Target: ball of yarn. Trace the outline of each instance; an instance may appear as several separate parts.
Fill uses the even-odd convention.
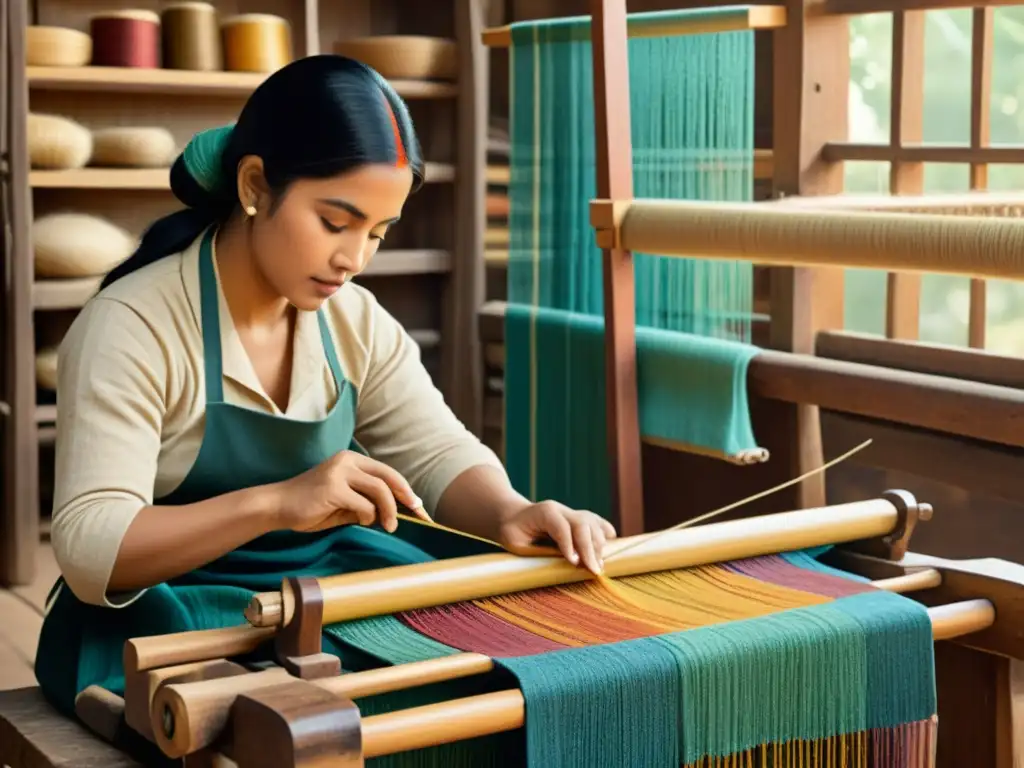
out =
[[[75,121],[65,117],[47,114],[29,113],[27,119],[27,141],[30,165],[37,169],[64,170],[82,168],[88,163],[93,149],[93,137],[89,130]]]
[[[69,278],[90,277],[104,275],[131,255],[136,247],[137,240],[125,230],[104,219],[91,215],[75,213],[56,213],[41,217],[34,222],[32,228],[35,273],[37,277],[52,278]]]
[[[38,349],[36,355],[35,360],[36,376],[37,384],[42,388],[50,390],[57,390],[57,377],[58,347],[54,346]]]
[[[172,134],[166,128],[156,127],[114,127],[94,131],[91,165],[98,166],[151,168],[169,167],[177,156],[176,144]]]

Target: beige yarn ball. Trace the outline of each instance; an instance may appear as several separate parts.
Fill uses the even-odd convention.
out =
[[[93,134],[85,127],[73,120],[57,115],[29,113],[27,120],[27,142],[31,167],[36,169],[57,170],[65,170],[82,168],[88,163],[93,149]]]
[[[167,129],[159,127],[114,127],[94,131],[91,165],[96,166],[149,168],[162,168],[171,166],[177,154],[177,147],[173,136]]]
[[[104,275],[131,255],[137,244],[137,239],[123,229],[104,219],[91,215],[76,213],[57,213],[41,217],[34,222],[32,228],[35,273],[37,277],[50,278],[74,278]]]
[[[52,346],[42,348],[37,351],[35,359],[36,375],[37,384],[42,388],[49,390],[57,390],[57,377],[58,347]]]

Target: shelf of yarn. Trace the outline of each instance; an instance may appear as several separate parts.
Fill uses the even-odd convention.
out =
[[[169,168],[88,168],[60,170],[34,170],[30,172],[29,182],[31,187],[41,189],[84,189],[169,190]],[[455,170],[452,164],[427,162],[425,166],[425,183],[445,183],[455,181]]]
[[[64,91],[123,92],[144,92],[148,94],[216,96],[243,98],[249,95],[268,75],[260,73],[230,72],[207,72],[180,70],[107,67],[45,67],[31,66],[26,69],[29,89]],[[454,83],[408,80],[390,80],[398,93],[407,100],[453,98],[458,94],[458,86]]]

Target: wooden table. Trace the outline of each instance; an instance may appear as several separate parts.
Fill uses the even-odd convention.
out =
[[[98,738],[76,722],[61,715],[47,703],[37,687],[0,691],[0,768],[139,768],[143,765]]]

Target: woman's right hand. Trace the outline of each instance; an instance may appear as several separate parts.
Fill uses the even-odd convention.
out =
[[[385,464],[353,451],[342,451],[302,474],[273,486],[277,495],[278,527],[303,532],[312,532],[349,524],[372,525],[378,522],[387,532],[394,532],[398,524],[396,499],[422,517],[426,517],[421,501],[401,474]]]

